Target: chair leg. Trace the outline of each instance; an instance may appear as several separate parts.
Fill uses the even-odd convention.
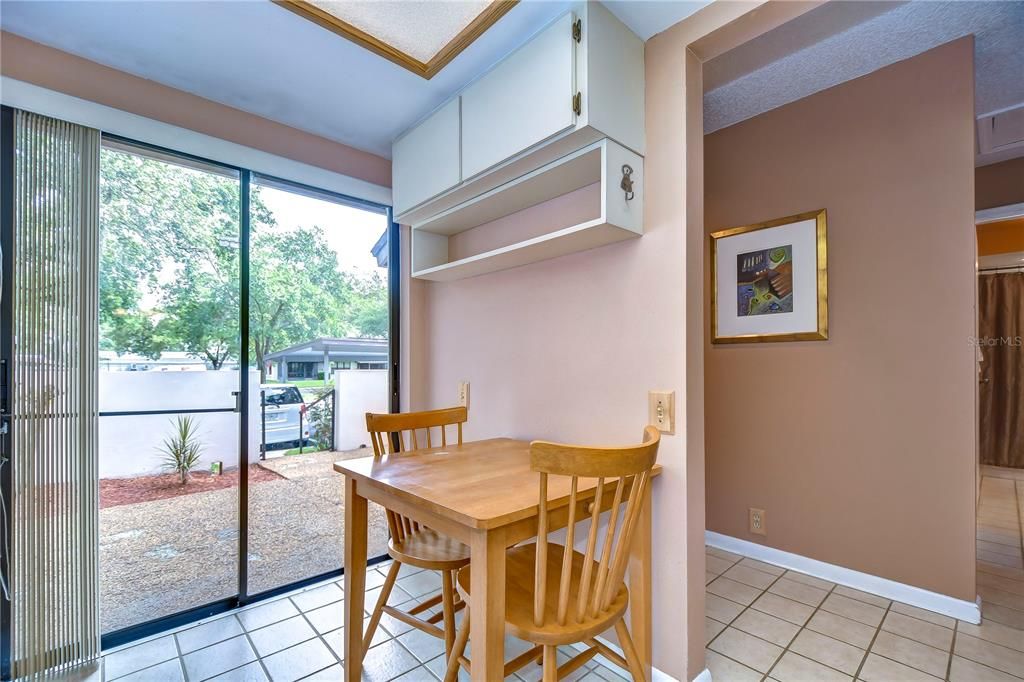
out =
[[[463,621],[458,631],[458,634],[448,658],[448,664],[443,682],[456,682],[460,665],[459,659],[463,654],[469,637],[470,629],[470,614],[468,608],[464,616]]]
[[[442,600],[445,640],[445,649],[446,653],[450,658],[455,640],[454,603],[454,589],[453,585],[454,571],[441,571],[442,583]]]
[[[558,682],[557,648],[552,645],[545,645],[543,653],[543,667],[542,678],[543,682]]]
[[[627,627],[624,620],[620,618],[615,625],[615,630],[624,653],[631,675],[635,682],[646,682],[644,670]]]
[[[363,644],[363,656],[369,648],[383,612],[383,609],[391,593],[400,569],[400,562],[394,561],[390,568],[365,633]]]

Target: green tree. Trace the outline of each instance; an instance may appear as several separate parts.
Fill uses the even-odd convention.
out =
[[[183,351],[217,369],[238,356],[239,189],[237,179],[185,168],[128,153],[104,149],[101,164],[101,224],[103,228],[100,308],[101,348],[156,358],[167,350]],[[250,309],[251,356],[265,381],[266,356],[273,351],[320,336],[385,337],[388,330],[387,285],[381,273],[357,274],[340,271],[335,253],[328,246],[322,226],[280,229],[256,185],[251,192]]]

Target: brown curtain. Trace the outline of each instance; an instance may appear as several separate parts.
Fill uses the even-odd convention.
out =
[[[1010,467],[1024,468],[1024,344],[1024,273],[1000,273],[979,276],[979,332],[982,356],[980,379],[980,456],[982,464]]]

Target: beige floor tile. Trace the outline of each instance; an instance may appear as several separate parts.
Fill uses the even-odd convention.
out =
[[[982,572],[978,572],[976,576],[977,584],[1004,590],[1013,594],[1024,595],[1024,580]]]
[[[977,590],[979,595],[985,601],[1021,611],[1024,611],[1024,595],[1015,594],[1006,590],[979,584]]]
[[[1018,629],[1024,630],[1024,612],[1004,607],[997,604],[983,601],[982,606],[982,611],[983,619],[1000,623],[1004,625]]]
[[[780,647],[729,626],[707,647],[710,649],[762,673],[767,673],[784,650]]]
[[[921,643],[886,631],[880,631],[877,636],[871,648],[872,653],[888,658],[938,677],[945,677],[950,654],[948,649],[942,650]]]
[[[706,616],[705,619],[705,645],[709,642],[721,632],[727,625]]]
[[[744,557],[741,562],[742,564],[773,575],[780,576],[787,570],[778,566],[747,557]]]
[[[812,607],[817,607],[828,594],[827,590],[811,586],[801,582],[796,582],[785,577],[781,577],[771,586],[768,591],[808,605]]]
[[[806,605],[775,594],[765,593],[752,604],[752,608],[801,626],[809,619],[813,612],[812,608]]]
[[[817,662],[851,675],[855,674],[866,652],[862,649],[804,628],[790,646],[790,650]]]
[[[976,543],[977,549],[981,551],[986,551],[1013,557],[1022,557],[1022,551],[1019,545],[1010,545],[978,539]]]
[[[884,617],[885,610],[879,607],[842,596],[838,594],[832,593],[822,603],[821,608],[832,613],[847,617],[870,626],[877,627]]]
[[[1024,630],[1012,628],[995,622],[985,621],[979,625],[963,622],[959,622],[957,627],[958,633],[966,634],[1013,649],[1024,652]]]
[[[733,682],[760,682],[762,674],[726,657],[709,650],[706,654],[706,665],[714,681],[719,680]]]
[[[723,576],[758,589],[763,590],[769,587],[777,578],[776,576],[754,568],[741,564],[737,564],[725,572]]]
[[[882,624],[882,629],[887,631],[936,648],[948,650],[953,639],[953,630],[927,622],[890,610]]]
[[[807,624],[807,628],[864,649],[869,646],[877,629],[854,620],[822,610],[818,610]]]
[[[978,571],[981,572],[1004,577],[1015,580],[1024,580],[1024,570],[990,563],[979,560],[976,564]]]
[[[788,646],[799,630],[799,626],[776,617],[753,609],[747,609],[732,623],[733,627],[771,642],[779,646]]]
[[[978,526],[976,534],[978,540],[1011,546],[1019,546],[1020,542],[1020,534],[1016,530],[1000,529],[994,529],[982,526]]]
[[[741,613],[743,606],[734,602],[724,599],[716,595],[710,594],[706,594],[705,601],[705,615],[719,621],[728,623]]]
[[[835,583],[802,573],[790,570],[783,574],[785,578],[825,590],[829,590],[835,587]]]
[[[706,575],[705,584],[707,585],[708,584],[718,577],[718,575],[707,570]]]
[[[883,608],[887,608],[892,601],[880,596],[852,588],[840,585],[835,588],[834,592],[843,596],[877,606]]]
[[[957,655],[1010,674],[1017,675],[1024,674],[1024,652],[1018,651],[965,634],[958,634],[954,651]]]
[[[1020,678],[1015,677],[964,658],[953,655],[948,678],[950,682],[1018,682]]]
[[[899,602],[893,602],[891,610],[906,615],[938,625],[949,628],[953,628],[955,624],[955,619],[948,616],[923,609]]]
[[[761,590],[749,586],[724,577],[719,577],[708,585],[706,589],[708,592],[746,606],[750,604],[761,594]]]
[[[710,573],[717,575],[720,575],[730,568],[735,562],[710,554],[706,554],[706,570]]]
[[[1011,557],[986,551],[980,550],[975,554],[978,560],[999,565],[1010,568],[1020,569],[1024,568],[1024,562],[1018,557]]]
[[[851,677],[828,667],[797,654],[792,651],[787,651],[772,671],[772,679],[776,679],[780,682],[844,682],[852,679]]]
[[[734,563],[740,561],[743,557],[740,555],[723,550],[716,547],[706,546],[706,554],[714,556]]]
[[[918,670],[875,654],[869,653],[857,678],[866,682],[931,682],[937,679],[942,680]]]

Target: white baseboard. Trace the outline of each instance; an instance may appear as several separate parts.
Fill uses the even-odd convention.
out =
[[[709,669],[705,668],[694,680],[693,682],[712,682],[712,676]]]
[[[711,531],[705,531],[707,545],[807,574],[832,582],[972,623],[977,624],[982,621],[979,603],[959,599],[880,577],[725,535]]]

